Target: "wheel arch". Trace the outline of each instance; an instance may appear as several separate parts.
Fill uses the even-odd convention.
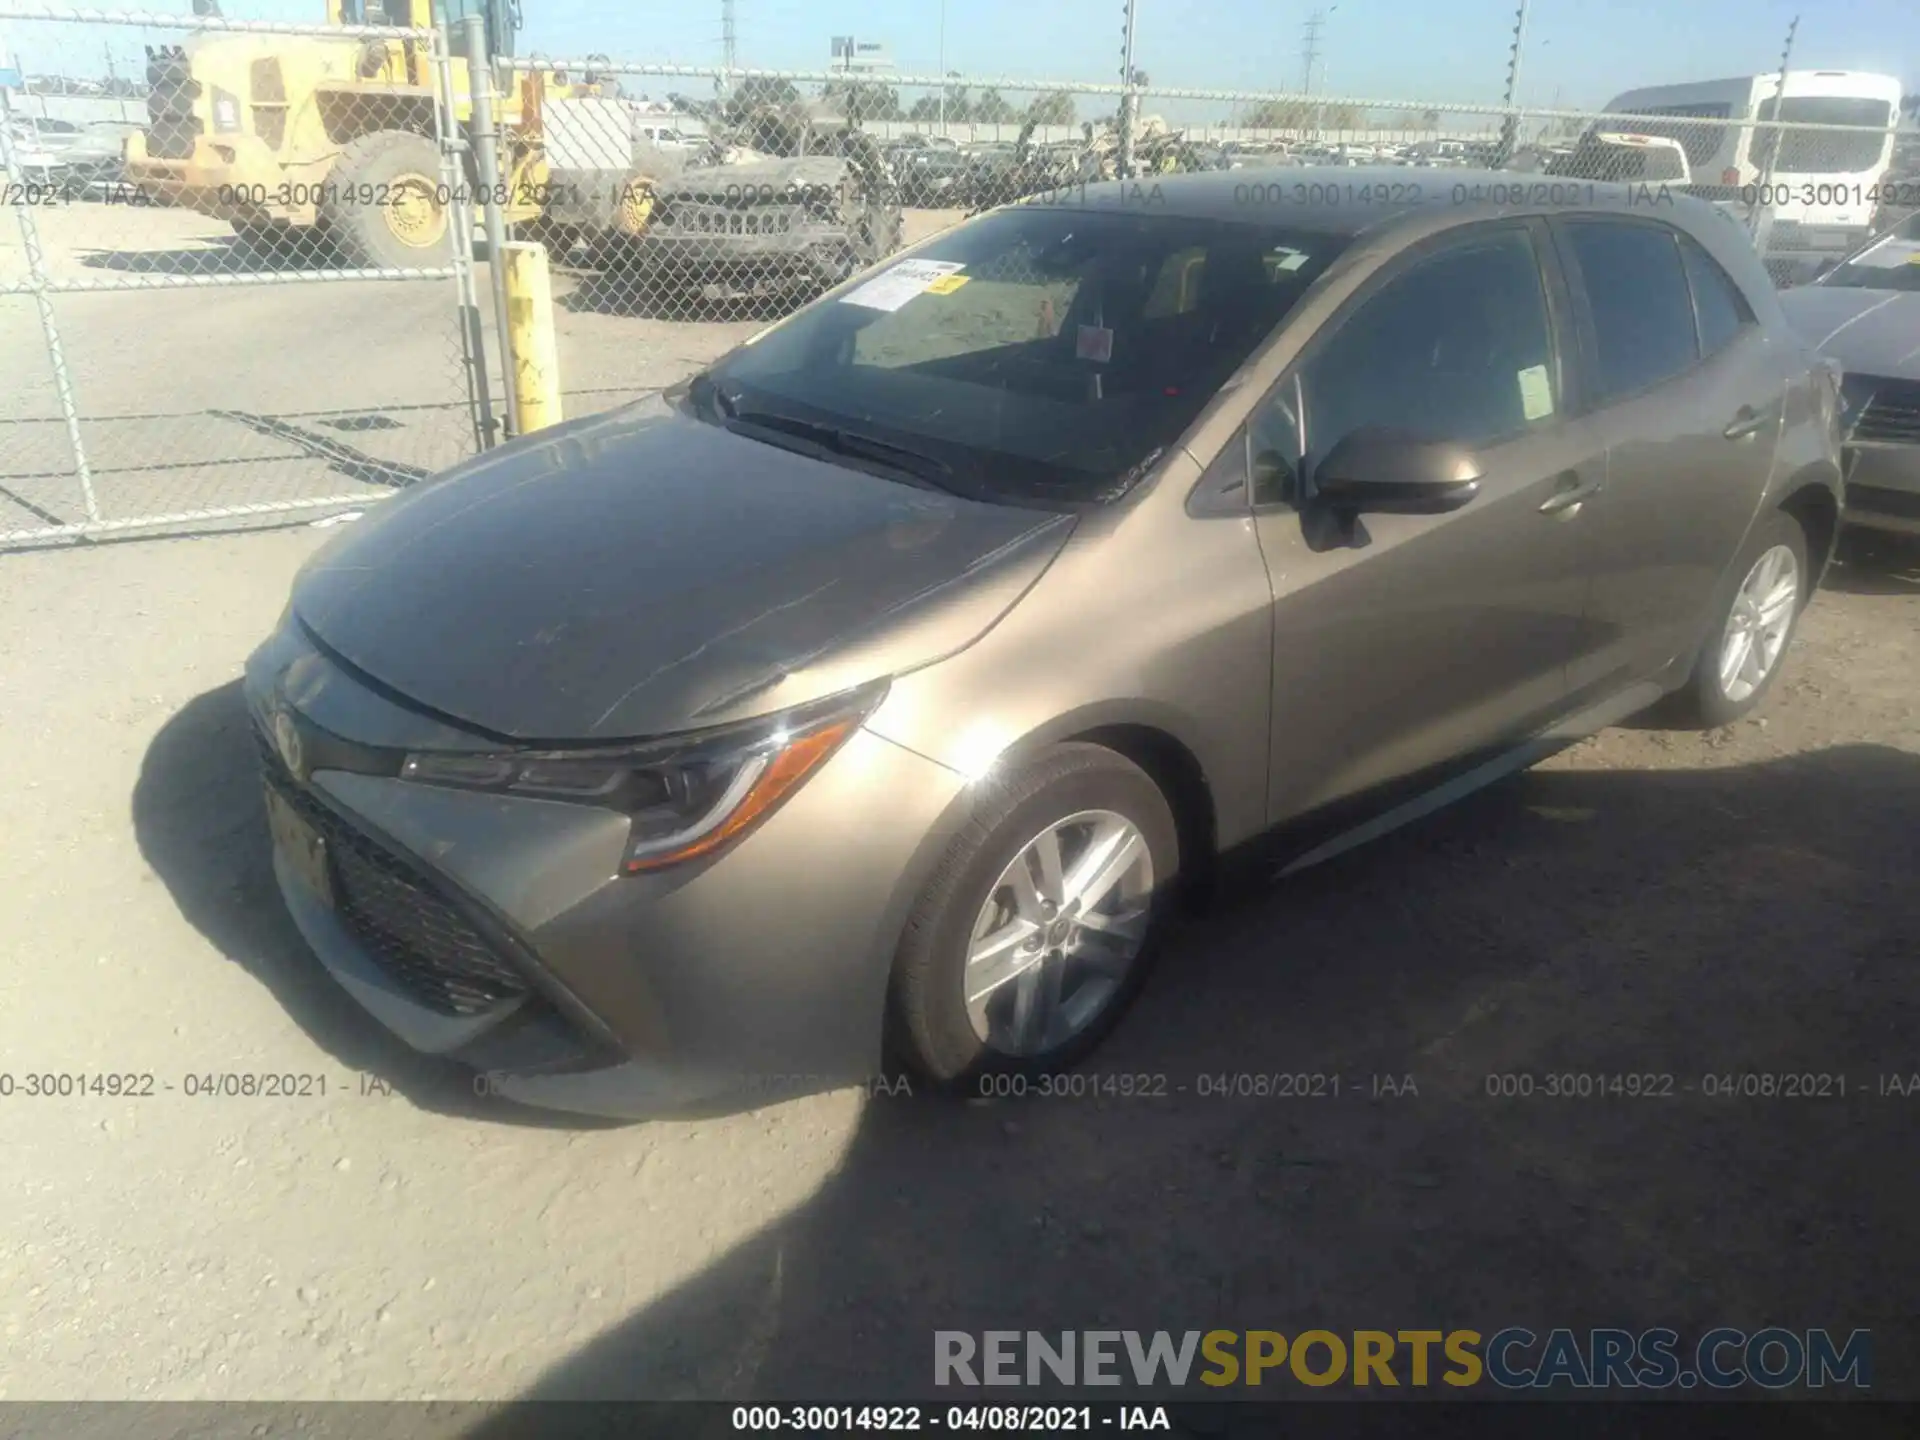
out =
[[[1806,534],[1809,563],[1812,572],[1807,589],[1809,598],[1822,579],[1833,556],[1841,528],[1841,506],[1837,497],[1841,481],[1839,473],[1827,464],[1805,466],[1782,485],[1776,508],[1792,517]]]
[[[415,134],[432,141],[436,132],[431,94],[385,93],[373,90],[330,87],[318,90],[315,97],[324,133],[328,141],[340,146],[384,130]]]

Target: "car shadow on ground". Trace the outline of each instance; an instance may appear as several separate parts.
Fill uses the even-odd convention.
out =
[[[238,681],[197,697],[164,725],[145,755],[132,798],[133,825],[141,856],[168,889],[183,916],[224,956],[263,983],[318,1046],[345,1067],[378,1078],[424,1110],[503,1123],[578,1129],[594,1128],[595,1122],[543,1112],[475,1093],[471,1074],[451,1063],[420,1055],[383,1030],[328,976],[306,946],[284,909],[275,884],[255,753]]]
[[[1919,1071],[1920,890],[1913,885],[1911,839],[1920,803],[1920,754],[1856,745],[1747,766],[1692,770],[1538,769],[1258,896],[1231,899],[1181,934],[1110,1045],[1058,1095],[969,1105],[872,1095],[841,1165],[810,1201],[580,1349],[529,1388],[530,1399],[640,1398],[1029,1400],[1064,1391],[935,1391],[934,1330],[1442,1329],[1673,1326],[1688,1347],[1713,1325],[1873,1332],[1876,1397],[1920,1394],[1911,1285],[1920,1245],[1910,1200],[1920,1188],[1919,1099],[1885,1094],[1883,1077]],[[520,1432],[511,1414],[476,1423],[475,1440]],[[1307,1394],[1287,1377],[1237,1399]],[[1899,1433],[1857,1410],[1846,1434]],[[1196,1384],[1183,1398],[1227,1398]],[[1098,1398],[1135,1398],[1131,1382]]]

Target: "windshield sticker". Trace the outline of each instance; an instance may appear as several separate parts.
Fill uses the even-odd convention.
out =
[[[942,276],[932,281],[927,285],[924,293],[939,295],[951,294],[966,284],[971,277],[958,273]]]
[[[1554,406],[1551,387],[1547,370],[1544,365],[1537,365],[1517,372],[1517,378],[1525,419],[1531,421],[1553,414]]]
[[[1076,345],[1076,358],[1103,363],[1112,360],[1113,330],[1101,327],[1083,325],[1078,327]]]
[[[928,289],[933,283],[962,270],[964,263],[920,260],[908,260],[895,265],[880,275],[840,298],[842,302],[883,311],[895,311]]]

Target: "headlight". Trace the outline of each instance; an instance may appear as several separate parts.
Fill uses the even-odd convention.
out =
[[[216,132],[227,133],[238,131],[241,127],[238,99],[232,94],[216,87],[214,91],[213,114]]]
[[[401,777],[418,783],[592,805],[629,815],[632,823],[625,867],[630,872],[658,869],[715,852],[750,829],[771,812],[834,753],[884,697],[888,686],[882,682],[753,722],[637,746],[592,750],[412,754],[404,761]]]

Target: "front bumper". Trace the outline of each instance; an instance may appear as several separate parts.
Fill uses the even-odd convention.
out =
[[[301,780],[272,756],[274,717],[294,713],[316,757],[343,754],[340,738],[288,706],[272,664],[250,664],[247,690],[271,785],[290,796],[327,842],[331,900],[283,840],[276,840],[275,872],[291,916],[322,964],[368,1011],[409,1045],[482,1071],[479,1088],[525,1103],[576,1112],[637,1118],[744,1099],[763,1101],[869,1081],[879,1070],[887,977],[905,914],[956,823],[965,782],[959,775],[862,729],[763,824],[712,859],[653,874],[622,874],[626,819],[592,807],[473,793],[322,766]],[[324,661],[309,661],[327,670],[325,704],[312,708],[334,722],[357,707],[389,706]],[[459,969],[454,984],[421,968]],[[392,732],[384,717],[363,733]]]
[[[1857,527],[1920,536],[1920,445],[1860,444],[1847,446],[1844,522]]]

